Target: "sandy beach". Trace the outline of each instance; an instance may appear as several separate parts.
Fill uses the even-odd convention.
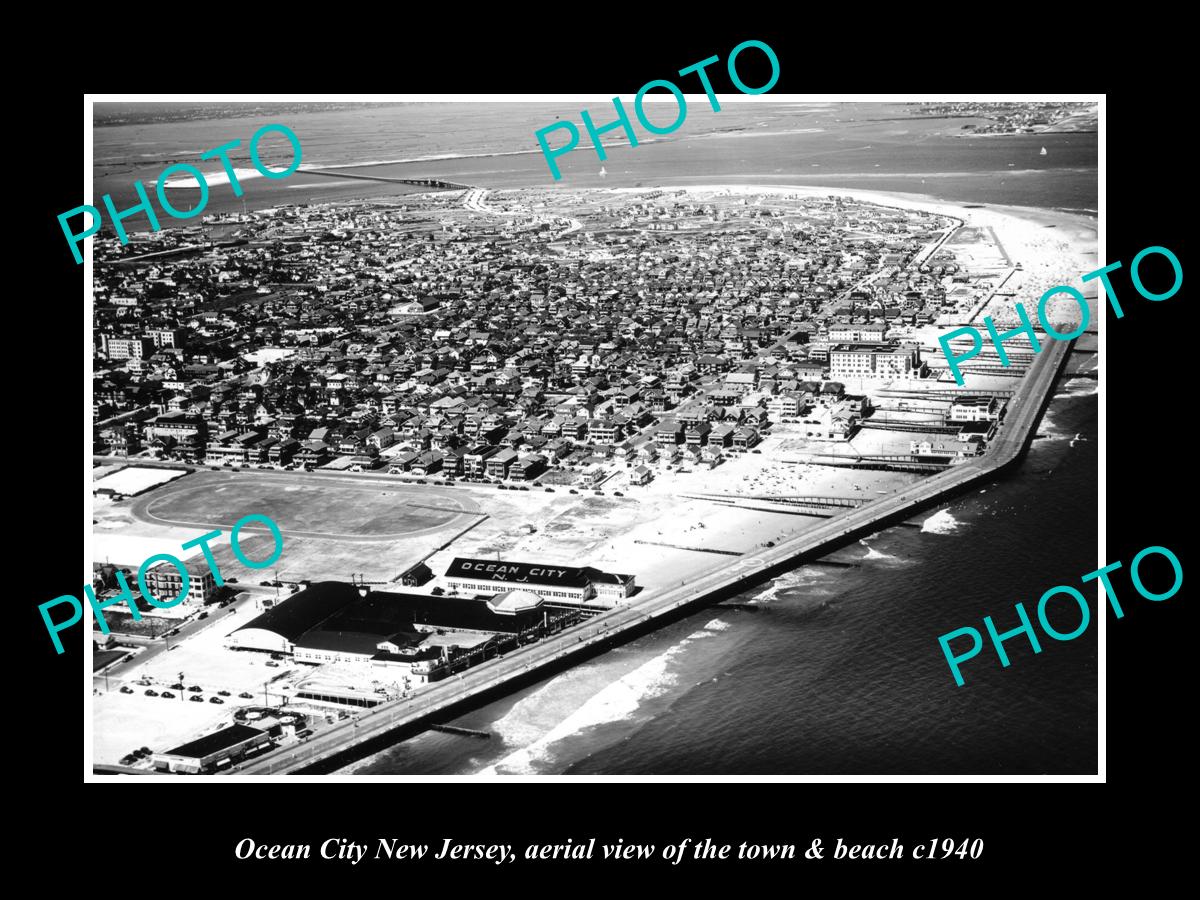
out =
[[[914,483],[919,475],[838,468],[803,462],[795,432],[788,426],[777,426],[759,447],[761,453],[729,456],[716,468],[685,466],[683,471],[654,467],[654,480],[644,487],[629,484],[629,469],[616,462],[616,473],[602,485],[605,495],[533,492],[525,493],[461,484],[454,490],[475,502],[488,518],[428,560],[435,571],[459,554],[537,559],[635,573],[647,590],[668,586],[705,571],[730,564],[761,545],[809,527],[822,520],[772,508],[742,509],[717,504],[702,496],[716,494],[755,498],[796,494],[870,499]],[[990,231],[1022,270],[1004,286],[1014,294],[995,298],[978,314],[994,315],[998,323],[1013,319],[1012,302],[1019,298],[1032,307],[1043,289],[1054,284],[1078,284],[1079,275],[1097,267],[1095,220],[1078,214],[1019,207],[984,207],[951,203],[920,195],[818,187],[714,184],[705,186],[607,189],[612,194],[680,191],[699,196],[764,195],[802,197],[842,196],[863,202],[916,210],[961,219],[968,227]],[[381,581],[394,578],[405,560],[424,557],[443,540],[439,536],[412,535],[375,547],[379,552],[364,558],[361,545],[290,536],[286,569],[308,578],[342,578],[356,570]],[[117,507],[100,515],[99,529],[112,535],[116,527],[141,538],[187,540],[195,531],[135,521]],[[837,452],[888,452],[880,432],[863,432],[835,448]],[[936,365],[936,336],[944,327],[912,330]],[[1063,304],[1051,304],[1051,318],[1069,322],[1078,309],[1069,299]],[[991,376],[972,376],[972,386],[989,387],[998,379]],[[888,434],[896,446],[907,447],[909,432]],[[981,257],[970,264],[999,267],[1005,264]],[[971,247],[953,248],[956,253],[979,253]]]
[[[718,195],[748,195],[812,197],[842,196],[862,202],[914,210],[961,219],[966,226],[993,230],[1012,260],[1021,262],[1024,275],[1023,289],[1016,298],[1033,307],[1045,289],[1061,284],[1083,288],[1079,276],[1098,268],[1097,220],[1083,214],[1029,207],[953,203],[920,194],[792,185],[759,185],[713,184],[702,186],[643,188],[611,188],[612,193],[648,193],[656,190]],[[1050,315],[1053,322],[1069,321],[1066,315],[1077,308],[1074,301],[1051,303]],[[1095,296],[1093,281],[1084,295]]]
[[[756,552],[827,521],[771,502],[773,496],[839,497],[864,503],[907,488],[923,478],[918,474],[839,468],[806,462],[806,450],[858,453],[902,452],[912,434],[863,429],[849,442],[806,444],[800,426],[776,425],[754,453],[731,455],[713,469],[705,465],[653,466],[654,478],[647,486],[630,483],[631,468],[613,460],[614,473],[602,483],[603,497],[581,488],[576,496],[560,486],[553,491],[498,491],[494,487],[460,484],[453,491],[486,516],[439,551],[448,534],[414,532],[379,544],[310,536],[288,538],[286,567],[295,577],[344,579],[350,571],[387,583],[412,560],[423,558],[440,574],[456,555],[586,565],[635,575],[645,597],[730,565],[755,568]],[[1098,267],[1096,221],[1083,215],[1029,208],[954,204],[922,195],[817,187],[712,184],[704,186],[606,189],[613,194],[680,191],[700,197],[749,195],[799,198],[841,196],[857,201],[953,217],[988,238],[973,244],[945,244],[973,270],[999,273],[1014,267],[1004,292],[975,312],[975,322],[990,314],[1000,323],[1016,320],[1011,305],[1019,299],[1032,311],[1043,291],[1059,283],[1080,287],[1079,276]],[[128,697],[109,695],[97,699],[96,758],[111,761],[143,742],[158,746],[182,740],[217,722],[227,710],[183,702],[130,703]],[[226,687],[235,693],[263,677],[247,661],[231,670],[219,645],[236,622],[223,620],[184,651],[149,665],[133,664],[119,676],[126,682],[145,674],[165,682],[180,665],[206,687]],[[148,521],[131,513],[131,504],[96,501],[96,537],[111,542],[110,551],[135,562],[141,549],[164,541],[176,544],[195,536],[196,528]],[[1050,320],[1066,327],[1078,319],[1078,308],[1070,298],[1050,304]],[[932,363],[940,328],[913,329]],[[379,493],[393,481],[364,477],[361,482]],[[204,668],[212,658],[223,660],[217,668]],[[171,484],[154,495],[181,489]],[[218,559],[232,565],[222,547]],[[971,384],[985,387],[984,375]],[[339,478],[334,488],[351,483]],[[729,498],[733,506],[712,498]]]
[[[641,526],[590,547],[589,562],[595,565],[624,565],[627,571],[645,573],[642,583],[667,585],[734,562],[734,557],[696,551],[689,552],[657,545],[654,541],[750,554],[766,541],[796,534],[824,520],[802,515],[718,506],[708,501],[685,499],[684,494],[720,493],[754,497],[795,494],[872,499],[915,483],[922,475],[861,470],[787,462],[786,444],[794,433],[786,426],[777,426],[754,455],[735,456],[711,471],[702,466],[686,473],[656,471],[655,480],[645,487],[624,487],[628,495],[637,498]],[[715,184],[705,186],[610,189],[621,194],[676,190],[699,196],[760,195],[815,197],[842,196],[866,203],[911,209],[961,219],[967,227],[991,230],[1014,262],[1021,262],[1021,277],[1004,285],[1016,295],[995,298],[976,316],[992,315],[998,323],[1017,320],[1012,304],[1020,299],[1032,313],[1043,290],[1058,284],[1080,286],[1079,275],[1097,269],[1096,221],[1084,215],[1043,209],[955,204],[920,195],[818,187]],[[1078,322],[1078,307],[1070,298],[1048,304],[1048,317],[1062,331]],[[927,351],[937,347],[935,335],[948,329],[935,327],[920,335]],[[834,446],[837,452],[861,451],[856,440]],[[986,376],[967,382],[983,388]],[[620,475],[608,487],[619,487],[625,476]],[[901,432],[896,436],[906,444],[909,434]],[[1096,297],[1091,285],[1084,295]]]

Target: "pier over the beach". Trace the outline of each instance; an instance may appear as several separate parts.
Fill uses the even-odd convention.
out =
[[[805,532],[674,587],[601,614],[576,627],[495,658],[411,696],[377,705],[299,744],[275,750],[226,771],[236,774],[272,774],[331,771],[399,740],[441,723],[470,708],[540,679],[577,661],[685,615],[689,610],[732,597],[748,587],[891,525],[903,523],[918,511],[944,502],[947,496],[992,479],[1014,467],[1028,447],[1054,383],[1070,353],[1072,342],[1050,342],[1035,358],[1025,378],[1015,385],[1006,416],[986,453],[963,464],[944,469],[916,484],[816,523]]]

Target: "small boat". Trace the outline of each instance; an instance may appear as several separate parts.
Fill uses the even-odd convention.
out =
[[[1040,151],[1040,155],[1043,156],[1049,155],[1047,153],[1047,149],[1043,146]]]
[[[607,173],[606,172],[605,167],[604,169],[603,165],[599,173],[600,177],[605,177]]]

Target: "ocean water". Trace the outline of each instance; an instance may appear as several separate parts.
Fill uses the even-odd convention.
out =
[[[982,616],[991,614],[1001,630],[1019,624],[1012,604],[1023,600],[1028,609],[1049,586],[1073,582],[1096,567],[1097,402],[1095,380],[1063,376],[1036,438],[1018,472],[918,516],[913,525],[892,527],[826,557],[852,566],[803,565],[730,601],[754,605],[758,611],[712,607],[460,718],[457,723],[493,732],[491,741],[428,733],[393,747],[351,768],[360,774],[847,774],[852,773],[1083,774],[1097,771],[1097,633],[1095,625],[1069,644],[1044,640],[1040,656],[1019,640],[1007,642],[1012,665],[1005,670],[989,651],[964,664],[965,686],[956,687],[936,638],[966,624],[983,630]]]
[[[93,130],[95,194],[111,193],[119,210],[137,203],[133,182],[141,179],[150,194],[163,168],[178,161],[195,163],[205,172],[221,172],[220,162],[198,162],[200,152],[238,138],[242,145],[230,155],[236,167],[249,168],[248,139],[261,126],[278,120],[295,130],[303,149],[303,164],[399,178],[437,178],[491,188],[540,187],[554,189],[731,183],[799,184],[909,192],[964,202],[997,203],[1095,212],[1097,192],[1097,137],[1095,133],[961,137],[963,124],[979,120],[911,118],[899,104],[726,104],[719,113],[693,103],[683,124],[671,135],[651,141],[641,131],[638,147],[629,146],[617,131],[606,137],[607,157],[602,163],[585,136],[575,150],[558,158],[564,177],[555,182],[533,136],[536,130],[557,121],[579,121],[580,104],[413,104],[393,107],[188,122],[98,127]],[[422,188],[324,177],[300,171],[280,180],[257,178],[245,182],[245,197],[236,199],[226,185],[212,187],[207,212],[228,212],[284,204],[399,196]],[[285,139],[274,135],[261,143],[263,158],[268,165],[284,166],[292,159]],[[194,191],[171,191],[171,203],[188,209]],[[607,121],[594,103],[589,107],[597,123]],[[193,224],[162,217],[164,227]],[[127,227],[139,228],[145,217],[128,219]]]

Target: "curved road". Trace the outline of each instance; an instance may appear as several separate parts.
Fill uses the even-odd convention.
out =
[[[229,770],[236,774],[267,774],[291,771],[336,754],[351,745],[413,723],[515,677],[577,653],[626,630],[737,585],[759,568],[781,564],[795,557],[832,549],[849,535],[878,525],[884,520],[910,512],[914,507],[932,502],[942,495],[989,476],[1016,461],[1030,441],[1045,400],[1073,342],[1050,341],[1034,362],[1008,406],[1005,419],[986,454],[933,475],[902,493],[881,497],[861,507],[814,524],[810,530],[755,555],[758,565],[735,564],[702,574],[692,582],[615,609],[564,632],[476,666],[463,673],[426,687],[411,697],[388,702],[320,733],[305,743],[276,750]]]
[[[138,520],[160,526],[229,530],[235,522],[194,521],[167,515],[160,517],[150,507],[179,499],[181,495],[210,492],[216,487],[277,481],[285,484],[290,489],[300,488],[304,492],[296,495],[297,502],[320,502],[322,498],[313,496],[323,487],[351,485],[372,492],[393,492],[411,497],[403,505],[434,510],[447,516],[445,521],[430,526],[386,533],[354,532],[341,534],[332,532],[310,531],[295,527],[280,516],[276,521],[285,536],[369,543],[385,543],[459,526],[482,513],[467,490],[429,485],[410,485],[406,482],[388,479],[384,473],[302,473],[270,470],[244,469],[235,474],[227,468],[217,472],[199,470],[191,475],[134,498],[129,507],[129,514]],[[260,526],[250,525],[249,531],[263,530]],[[139,465],[139,460],[131,460],[132,464]],[[305,491],[306,486],[316,490]]]

